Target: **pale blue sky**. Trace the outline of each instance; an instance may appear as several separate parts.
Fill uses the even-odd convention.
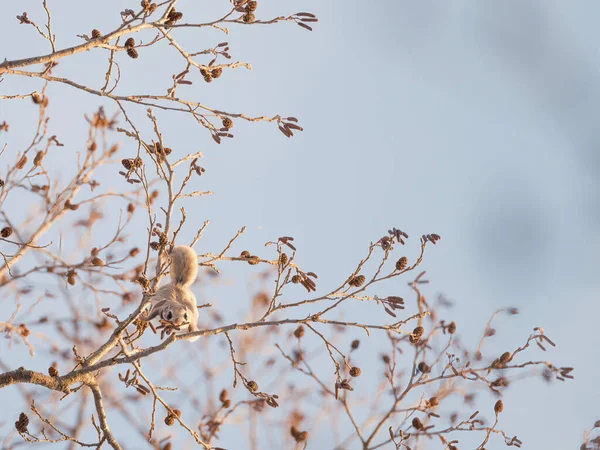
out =
[[[260,18],[309,10],[321,19],[311,34],[292,24],[232,28],[226,39],[216,31],[181,32],[181,42],[192,51],[228,39],[234,59],[252,62],[252,72],[240,69],[209,85],[199,82],[178,92],[220,109],[255,114],[297,116],[305,130],[288,141],[274,125],[235,123],[235,139],[219,146],[187,117],[157,114],[170,146],[180,152],[203,150],[206,172],[198,188],[216,191],[212,197],[194,201],[187,212],[198,225],[208,218],[212,224],[198,251],[217,250],[244,224],[248,229],[241,247],[263,251],[262,244],[281,235],[293,235],[301,251],[298,262],[318,273],[323,290],[339,283],[364,253],[367,245],[395,225],[412,236],[408,255],[416,256],[418,235],[435,231],[443,237],[439,245],[429,250],[423,265],[432,283],[426,295],[442,292],[457,303],[453,315],[464,341],[475,344],[487,318],[500,306],[517,306],[522,314],[503,323],[495,340],[499,352],[523,343],[534,326],[542,326],[558,346],[546,355],[536,349],[532,357],[576,368],[574,381],[548,386],[538,379],[513,385],[504,399],[507,411],[500,422],[504,429],[519,436],[527,448],[577,448],[596,417],[600,391],[597,385],[599,336],[595,333],[600,279],[597,275],[600,215],[598,106],[600,102],[598,2],[513,0],[501,2],[376,1],[372,2],[260,1]],[[72,3],[51,1],[58,49],[73,45],[94,27],[109,31],[118,24],[115,13],[124,7],[119,1],[82,2],[75,12]],[[65,143],[64,162],[83,146],[87,130],[81,114],[94,112],[101,100],[63,87],[50,87],[53,132]],[[13,18],[25,8],[34,21],[43,22],[43,11],[37,2],[5,2],[0,27],[0,58],[14,59],[48,52],[48,44]],[[143,93],[160,78],[167,87],[175,55],[164,46],[140,52],[140,59],[121,58],[123,77],[120,93]],[[14,153],[30,136],[35,112],[29,100],[0,103],[0,119],[11,122],[10,135],[0,135],[0,146],[9,141]],[[98,86],[103,82],[106,54],[96,51],[61,61],[55,72]],[[198,21],[214,17],[228,2],[179,2],[187,20]],[[22,93],[41,88],[37,81],[5,76],[0,94]],[[245,302],[246,279],[238,279],[235,267],[227,266],[235,295],[222,293],[221,302]],[[333,437],[323,432],[318,449],[334,447]],[[409,293],[403,281],[391,287]],[[190,226],[183,235],[188,240],[196,231]],[[141,108],[133,115],[141,120],[145,112]],[[32,365],[28,359],[10,363]],[[110,181],[122,187],[120,177]],[[490,448],[503,448],[498,440]],[[115,107],[105,101],[109,113]]]

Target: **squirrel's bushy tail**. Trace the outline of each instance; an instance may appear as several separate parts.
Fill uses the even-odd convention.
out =
[[[172,283],[180,285],[189,286],[194,282],[197,276],[198,268],[197,254],[191,247],[185,246],[178,246],[173,249],[170,255],[172,259],[171,266],[171,275]]]

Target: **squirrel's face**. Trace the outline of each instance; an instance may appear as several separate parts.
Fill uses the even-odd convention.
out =
[[[191,317],[188,311],[184,306],[173,303],[170,303],[162,309],[160,315],[162,319],[172,322],[176,325],[180,325],[184,323],[190,323]]]

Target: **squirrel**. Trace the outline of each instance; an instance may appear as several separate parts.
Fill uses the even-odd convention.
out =
[[[153,304],[145,320],[149,321],[158,316],[162,319],[171,322],[177,326],[189,325],[184,329],[188,332],[198,331],[198,320],[199,316],[195,296],[189,288],[197,277],[198,269],[197,254],[190,246],[177,246],[170,252],[171,264],[170,270],[171,278],[170,283],[158,289],[154,295]],[[199,337],[193,337],[189,341],[195,341]]]

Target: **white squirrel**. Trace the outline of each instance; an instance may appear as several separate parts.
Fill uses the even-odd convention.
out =
[[[152,306],[145,320],[149,321],[158,316],[164,320],[171,322],[176,325],[188,325],[184,332],[198,331],[198,321],[199,315],[195,296],[189,288],[197,276],[198,268],[197,253],[189,246],[177,246],[170,252],[171,264],[171,282],[157,290],[154,296]],[[193,337],[189,341],[195,341],[199,337]]]

